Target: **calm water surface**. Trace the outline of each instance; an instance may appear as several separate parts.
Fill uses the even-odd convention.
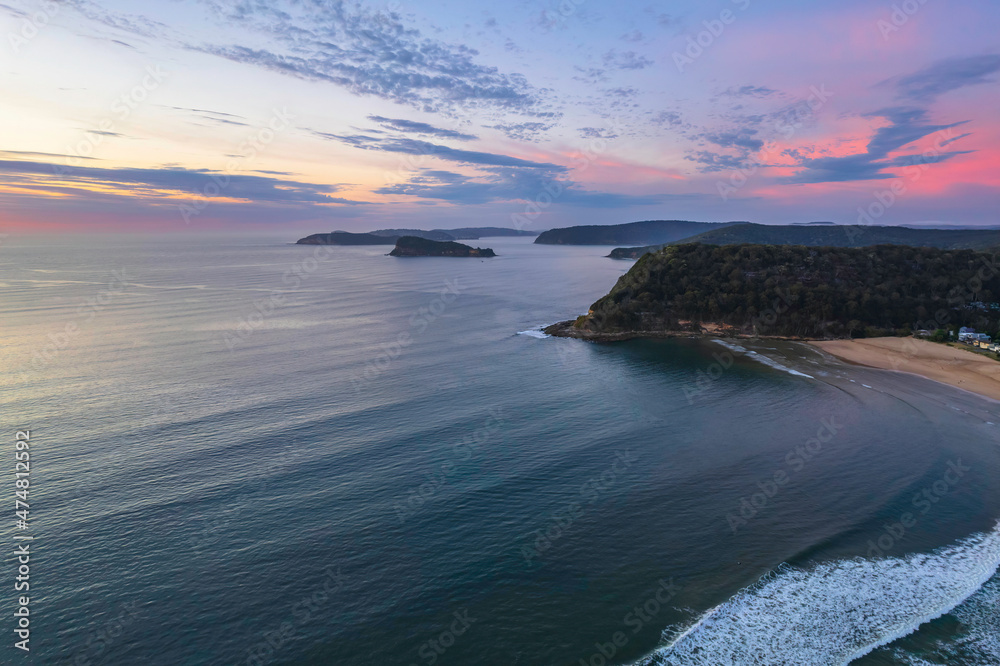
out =
[[[999,404],[911,376],[845,366],[801,345],[761,342],[736,346],[683,339],[599,344],[540,337],[536,327],[583,313],[631,264],[605,259],[608,248],[539,246],[522,239],[484,239],[500,256],[494,259],[388,258],[383,247],[336,247],[326,257],[282,239],[113,236],[57,239],[8,238],[0,250],[0,404],[9,462],[16,429],[32,429],[32,664],[519,664],[1000,664]],[[8,620],[2,663],[21,663]],[[0,595],[0,613],[11,619],[15,595]],[[2,538],[13,544],[13,515]]]

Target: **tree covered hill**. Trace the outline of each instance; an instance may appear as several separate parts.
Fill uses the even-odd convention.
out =
[[[984,249],[1000,246],[1000,230],[990,229],[916,229],[894,226],[838,225],[769,225],[745,223],[710,230],[672,242],[674,243],[702,243],[716,245],[745,244],[792,245],[834,247],[865,247],[882,244],[907,245],[917,247],[934,247],[944,249]],[[616,248],[608,256],[612,258],[637,258],[648,252],[660,249],[665,243],[650,246]]]
[[[553,229],[540,233],[534,242],[538,244],[599,245],[638,244],[646,245],[661,244],[686,238],[731,224],[739,224],[735,222],[723,223],[712,223],[675,220],[651,220],[615,225],[587,225]]]
[[[813,248],[800,246],[740,245],[718,246],[694,243],[670,246],[643,256],[606,296],[594,303],[589,314],[553,333],[586,337],[640,333],[702,331],[702,324],[719,324],[731,333],[816,338],[895,334],[914,330],[966,325],[993,331],[999,326],[1000,312],[994,302],[1000,299],[1000,265],[995,254],[964,250],[947,250],[889,245],[860,248]]]
[[[474,248],[464,244],[452,241],[438,241],[412,236],[403,236],[398,239],[394,248],[388,255],[395,257],[413,257],[422,256],[445,257],[479,257],[484,258],[497,256],[491,248]]]

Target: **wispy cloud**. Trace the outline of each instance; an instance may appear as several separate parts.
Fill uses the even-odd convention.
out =
[[[745,85],[740,86],[733,86],[723,91],[720,95],[734,97],[743,97],[745,96],[763,98],[778,94],[778,91],[765,86]]]
[[[579,133],[582,138],[603,139],[613,139],[619,136],[617,133],[605,129],[587,126],[579,128]]]
[[[746,127],[739,129],[700,133],[693,138],[709,143],[725,150],[727,152],[719,152],[715,150],[692,150],[685,156],[691,161],[700,164],[700,171],[707,173],[736,169],[744,165],[750,160],[752,155],[762,149],[764,145],[764,141],[757,137],[758,130],[753,128]]]
[[[673,201],[696,200],[701,195],[684,195],[662,194],[639,195],[590,191],[563,177],[560,172],[517,169],[497,167],[484,169],[481,175],[472,177],[448,171],[425,170],[411,178],[408,182],[390,185],[376,190],[379,194],[404,195],[427,199],[435,199],[463,205],[482,204],[503,201],[526,201],[533,200],[543,193],[559,192],[553,199],[560,204],[596,208],[616,208],[659,205]]]
[[[521,75],[503,73],[496,68],[477,62],[478,51],[463,45],[451,45],[425,36],[418,30],[407,25],[400,14],[341,3],[229,3],[216,0],[202,0],[221,21],[228,24],[238,23],[266,36],[269,46],[254,48],[248,46],[216,43],[190,44],[190,48],[231,60],[311,80],[335,84],[359,95],[377,97],[430,112],[448,112],[460,107],[501,109],[530,115],[546,112],[539,92]]]
[[[631,50],[622,52],[612,49],[604,54],[602,59],[604,66],[611,69],[628,70],[639,70],[653,65],[654,61]]]
[[[518,123],[499,123],[488,127],[501,131],[510,138],[521,141],[532,142],[539,140],[540,136],[554,127],[556,123],[546,122],[522,122]]]
[[[376,115],[369,115],[368,118],[382,127],[402,132],[407,132],[463,141],[477,140],[477,136],[449,129],[439,128],[427,123],[402,119],[388,118]]]
[[[317,184],[255,175],[229,174],[209,169],[159,168],[123,168],[67,167],[56,163],[21,160],[0,160],[0,173],[5,183],[40,192],[54,192],[85,197],[93,195],[96,190],[115,193],[131,198],[163,199],[184,195],[197,196],[208,189],[210,183],[219,186],[222,182],[221,194],[224,198],[259,203],[306,204],[354,204],[358,202],[330,195],[342,188],[338,185]]]
[[[1000,69],[1000,55],[982,55],[963,58],[956,58],[940,61],[924,69],[909,75],[889,79],[881,84],[895,87],[898,98],[924,103],[932,102],[941,95],[964,87],[997,82],[994,76]]]
[[[903,155],[889,158],[890,154],[934,133],[962,125],[967,121],[945,124],[931,124],[926,122],[928,113],[925,109],[914,107],[891,107],[864,115],[888,120],[889,124],[876,130],[863,153],[837,157],[821,157],[802,160],[798,166],[803,168],[788,179],[792,182],[805,183],[854,181],[893,178],[894,174],[887,169],[914,164],[940,163],[969,151],[937,152],[929,157],[919,154]]]
[[[342,135],[313,131],[318,136],[361,149],[435,157],[444,160],[475,165],[517,167],[563,171],[564,167],[555,164],[538,162],[494,153],[457,149],[421,140],[406,138],[383,138],[360,134]]]

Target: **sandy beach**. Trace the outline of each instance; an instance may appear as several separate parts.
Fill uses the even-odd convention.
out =
[[[877,338],[810,342],[815,346],[846,361],[876,368],[908,372],[973,392],[1000,402],[1000,362],[963,349],[912,338]]]

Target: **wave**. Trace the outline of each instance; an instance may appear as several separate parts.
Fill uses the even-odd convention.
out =
[[[732,351],[739,353],[746,353],[748,350],[744,347],[735,343],[720,339],[714,339],[713,337],[712,341]]]
[[[523,335],[536,338],[543,339],[553,337],[543,332],[545,326],[541,326],[536,328],[517,332],[517,335]]]
[[[939,666],[943,664],[965,664],[969,666],[994,666],[1000,663],[1000,577],[995,577],[950,613],[960,624],[955,639],[936,641],[932,654],[916,654],[904,648],[893,650],[891,654],[900,663],[910,666]]]
[[[932,553],[873,560],[858,558],[819,564],[807,570],[784,566],[705,614],[691,626],[667,631],[668,644],[640,663],[646,666],[692,666],[789,664],[806,665],[844,664],[909,634],[922,624],[954,610],[978,632],[983,654],[998,653],[997,621],[1000,587],[990,581],[1000,565],[1000,523],[991,533],[973,535]]]
[[[719,339],[713,339],[712,341],[725,347],[733,352],[742,353],[756,361],[775,369],[797,376],[813,379],[815,377],[788,367],[769,357],[752,350],[749,350],[740,345]]]

